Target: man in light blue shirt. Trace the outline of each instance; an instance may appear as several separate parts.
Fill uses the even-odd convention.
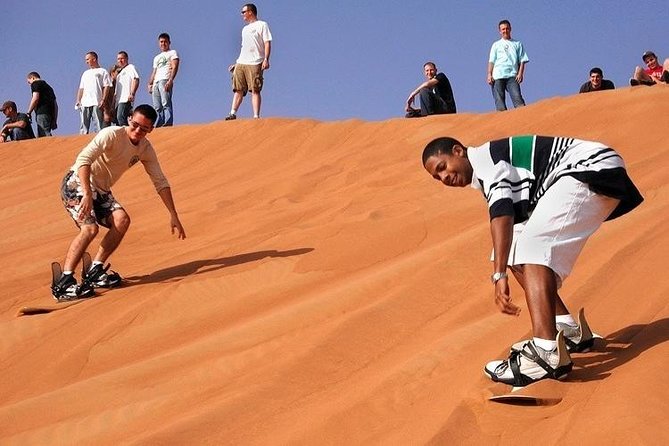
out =
[[[509,91],[514,108],[526,105],[520,90],[520,83],[522,83],[524,75],[525,65],[529,60],[521,42],[511,38],[511,23],[507,20],[503,20],[499,22],[499,31],[502,38],[494,43],[491,48],[489,58],[487,78],[488,85],[491,85],[496,108],[499,111],[507,110],[505,98],[506,91]]]

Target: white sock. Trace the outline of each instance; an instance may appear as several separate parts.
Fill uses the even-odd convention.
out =
[[[236,115],[236,111],[238,110],[232,109],[231,108],[230,114],[232,115]]]
[[[579,325],[578,324],[572,316],[571,314],[566,314],[568,315],[556,315],[555,319],[557,324],[558,323],[563,323],[569,325],[573,327],[577,327]]]
[[[73,273],[73,271],[63,271],[63,275],[72,275]]]
[[[546,351],[554,351],[557,346],[557,344],[555,340],[550,340],[534,337],[533,340],[534,344],[538,347]]]
[[[93,261],[91,266],[94,267],[94,266],[103,264],[103,262],[99,261]]]

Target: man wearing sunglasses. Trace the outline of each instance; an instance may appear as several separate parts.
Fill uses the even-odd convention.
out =
[[[232,73],[232,83],[233,97],[231,111],[225,120],[234,120],[244,97],[250,90],[252,94],[252,105],[254,118],[260,118],[261,92],[263,85],[263,71],[269,69],[272,36],[268,24],[257,18],[257,9],[255,5],[250,3],[244,5],[241,10],[242,17],[246,24],[242,31],[242,42],[240,54],[235,64],[230,65],[229,69]]]
[[[52,289],[54,298],[60,301],[92,295],[94,287],[114,287],[120,285],[122,279],[118,273],[108,271],[103,265],[119,245],[130,225],[130,219],[125,210],[112,195],[111,188],[120,178],[124,172],[138,162],[142,163],[156,190],[170,214],[170,224],[173,235],[176,229],[178,239],[185,239],[186,235],[177,213],[168,181],[163,173],[154,149],[145,136],[152,131],[158,114],[148,103],[135,107],[126,127],[113,126],[101,130],[91,142],[81,151],[72,167],[62,180],[61,193],[64,207],[80,230],[70,245],[63,266],[63,275]],[[81,286],[77,284],[73,272],[89,245],[97,235],[100,224],[108,229],[100,245],[91,267],[84,275]]]

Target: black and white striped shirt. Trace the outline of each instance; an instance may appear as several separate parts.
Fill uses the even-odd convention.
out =
[[[621,202],[608,219],[615,218],[631,210],[643,201],[639,192],[627,175],[624,162],[618,153],[601,143],[580,140],[572,138],[531,135],[523,135],[487,142],[481,146],[468,148],[467,154],[473,168],[472,187],[482,191],[489,205],[490,218],[505,215],[513,215],[515,223],[526,221],[538,202],[552,184],[565,175],[572,176],[588,185],[594,192],[620,199]]]

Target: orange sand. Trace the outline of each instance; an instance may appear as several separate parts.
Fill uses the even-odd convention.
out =
[[[16,310],[25,305],[51,304],[49,262],[60,261],[76,229],[60,205],[58,190],[62,176],[90,136],[69,136],[0,145],[0,214],[4,232],[0,241],[0,444],[154,444],[311,444],[669,444],[667,417],[669,349],[668,258],[669,88],[657,86],[552,98],[515,111],[368,122],[355,120],[331,122],[269,118],[159,129],[150,135],[170,182],[189,239],[181,241],[170,235],[168,215],[140,166],[129,171],[113,191],[134,220],[126,239],[111,261],[131,284],[57,313],[16,318]],[[632,213],[605,225],[590,241],[561,293],[574,312],[584,305],[593,329],[605,338],[596,351],[575,356],[575,369],[567,382],[546,383],[563,401],[551,407],[514,407],[485,402],[483,391],[491,385],[482,373],[483,364],[504,354],[511,343],[529,335],[529,320],[520,288],[512,282],[512,293],[525,310],[517,319],[497,313],[488,279],[490,240],[485,202],[477,191],[443,188],[423,171],[419,158],[426,141],[448,134],[472,145],[503,136],[533,132],[600,140],[619,150],[646,201]]]

